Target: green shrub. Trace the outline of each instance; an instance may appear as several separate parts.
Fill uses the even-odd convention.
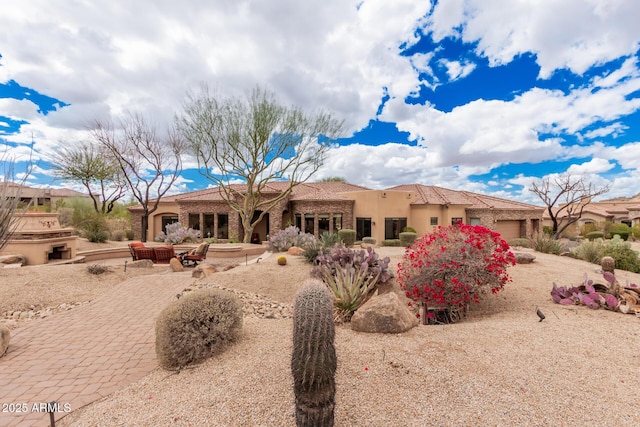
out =
[[[551,226],[543,226],[543,234],[547,235],[548,236],[553,236],[553,227]]]
[[[86,238],[91,242],[96,243],[103,243],[107,241],[109,237],[109,234],[106,222],[105,222],[104,218],[96,216],[96,217],[91,218],[84,221],[81,227],[82,232],[82,236]]]
[[[587,233],[585,237],[591,241],[595,240],[596,239],[603,239],[604,237],[604,232],[600,231],[595,231]]]
[[[417,233],[415,229],[413,227],[407,226],[403,228],[402,232],[406,232]]]
[[[416,239],[418,235],[414,232],[400,232],[399,235],[400,244],[405,247],[407,247],[411,246]]]
[[[391,246],[389,247],[401,246],[401,243],[399,239],[386,239],[381,241],[381,246]]]
[[[640,223],[635,223],[631,229],[632,234],[635,239],[640,239]]]
[[[133,240],[134,238],[134,234],[133,230],[129,229],[126,229],[125,231],[126,239],[129,240]]]
[[[512,239],[508,242],[511,247],[517,247],[530,248],[532,247],[532,243],[530,239],[526,238],[516,238]]]
[[[591,263],[599,264],[603,256],[604,252],[604,245],[602,239],[597,239],[593,241],[585,241],[579,246],[571,249],[571,254],[575,257]]]
[[[368,244],[375,245],[376,243],[376,239],[372,237],[364,237],[363,239],[363,243]]]
[[[536,235],[532,242],[533,248],[534,250],[542,253],[546,253],[558,255],[562,252],[562,245],[560,241],[552,238],[552,237],[545,233],[542,234]]]
[[[592,223],[586,223],[581,226],[580,230],[580,234],[584,237],[589,233],[594,231],[598,231],[596,223],[590,222]]]
[[[615,261],[615,268],[617,269],[629,271],[636,273],[640,273],[640,259],[637,251],[633,250],[630,243],[623,241],[621,238],[615,237],[604,244],[604,249],[603,256],[611,256]]]
[[[242,305],[236,296],[229,292],[214,288],[190,292],[173,302],[160,313],[156,322],[156,352],[160,366],[166,369],[179,369],[190,364],[200,362],[207,358],[220,353],[240,338],[242,328],[243,316]]]
[[[338,231],[339,240],[343,243],[348,247],[350,247],[354,245],[356,237],[356,231],[352,229],[342,229]]]
[[[116,230],[111,233],[111,240],[114,241],[123,241],[125,237],[125,233],[124,230]]]

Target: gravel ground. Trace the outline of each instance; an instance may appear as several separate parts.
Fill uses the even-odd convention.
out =
[[[580,283],[585,272],[597,280],[596,265],[572,259],[537,253],[534,264],[514,266],[510,271],[514,281],[497,295],[489,295],[481,304],[473,306],[468,317],[458,324],[439,326],[419,326],[403,334],[391,335],[355,333],[345,324],[336,327],[336,348],[338,356],[336,426],[421,426],[425,425],[560,426],[640,426],[637,392],[640,388],[640,320],[634,316],[574,306],[554,305],[549,294],[553,282],[568,286]],[[290,361],[292,322],[287,316],[272,318],[246,315],[242,340],[224,353],[178,373],[158,369],[144,379],[63,418],[57,426],[286,426],[295,425]],[[193,286],[224,286],[242,294],[245,301],[281,302],[277,309],[286,311],[309,268],[301,259],[290,257],[286,267],[277,266],[272,256],[258,263],[217,273]],[[378,253],[391,256],[395,266],[403,251],[396,248],[378,248]],[[620,281],[640,282],[640,275],[617,271]],[[539,323],[535,308],[543,310],[547,319]]]

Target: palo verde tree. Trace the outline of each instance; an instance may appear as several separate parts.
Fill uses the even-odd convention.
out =
[[[54,167],[54,174],[60,178],[80,182],[87,190],[93,201],[94,210],[99,214],[105,215],[112,211],[116,202],[124,196],[127,186],[119,167],[106,148],[88,140],[64,147],[58,152],[52,156],[51,160]]]
[[[184,106],[184,114],[178,118],[178,125],[198,161],[200,171],[218,187],[222,196],[233,210],[239,213],[244,232],[243,242],[249,243],[254,228],[263,218],[265,213],[287,198],[295,186],[307,181],[321,166],[331,145],[342,132],[344,122],[336,120],[328,111],[319,111],[308,114],[298,107],[288,107],[279,103],[274,94],[257,87],[245,98],[220,98],[212,96],[204,86],[199,94],[189,93]],[[266,196],[266,187],[272,181],[283,181],[288,184],[282,192]],[[229,185],[234,181],[244,182],[241,186]]]
[[[557,239],[562,233],[565,230],[580,219],[585,208],[592,200],[592,198],[603,194],[609,191],[608,185],[597,188],[592,182],[586,182],[584,177],[575,178],[568,174],[564,174],[553,178],[547,177],[538,182],[533,182],[530,191],[534,192],[544,203],[553,225],[553,237]]]
[[[182,172],[182,156],[185,147],[184,140],[176,129],[172,127],[162,131],[142,115],[138,113],[129,113],[118,121],[117,127],[109,122],[96,121],[92,133],[97,142],[108,152],[125,181],[127,188],[141,206],[143,212],[141,220],[141,241],[147,242],[148,219],[150,215],[158,209],[161,198],[165,196]]]
[[[0,252],[8,244],[19,223],[19,218],[15,213],[23,213],[28,209],[29,205],[21,207],[21,195],[22,189],[32,167],[28,166],[26,172],[21,179],[16,180],[15,167],[15,159],[8,155],[6,148],[0,155]]]

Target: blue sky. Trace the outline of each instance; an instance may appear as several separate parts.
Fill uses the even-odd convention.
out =
[[[353,183],[379,189],[414,182],[476,192],[538,204],[530,189],[532,181],[565,173],[582,176],[599,186],[607,183],[612,190],[604,197],[632,196],[640,192],[640,38],[640,3],[635,0],[555,0],[551,1],[451,0],[437,2],[402,0],[242,1],[191,1],[186,8],[177,2],[140,0],[134,3],[117,0],[96,6],[91,2],[68,1],[61,4],[43,0],[15,0],[4,3],[0,21],[0,141],[20,161],[32,156],[37,165],[28,182],[33,185],[80,189],[77,184],[53,180],[47,158],[64,144],[87,138],[86,126],[95,119],[117,118],[126,111],[141,112],[158,124],[169,123],[179,113],[187,91],[205,82],[227,96],[242,96],[257,84],[275,92],[282,102],[311,109],[327,108],[346,122],[348,133],[332,151],[316,177],[341,176]],[[195,190],[210,184],[195,169],[195,161],[185,156],[186,169],[174,191]]]

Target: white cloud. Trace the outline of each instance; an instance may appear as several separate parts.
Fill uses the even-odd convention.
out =
[[[465,77],[469,75],[476,67],[476,65],[468,61],[451,61],[444,59],[438,60],[446,69],[449,80],[454,81]]]
[[[574,175],[599,174],[610,170],[616,166],[605,159],[600,158],[596,158],[587,162],[577,165],[572,165],[568,168],[567,172]]]
[[[638,48],[637,19],[640,14],[640,3],[632,0],[565,0],[540,3],[534,0],[521,1],[483,0],[453,0],[438,2],[426,26],[427,31],[431,31],[436,41],[450,36],[462,38],[467,43],[477,42],[477,53],[486,56],[493,65],[507,64],[517,55],[533,52],[540,67],[540,77],[547,78],[557,69],[567,68],[580,75],[594,64],[602,64],[620,57],[634,54]]]

